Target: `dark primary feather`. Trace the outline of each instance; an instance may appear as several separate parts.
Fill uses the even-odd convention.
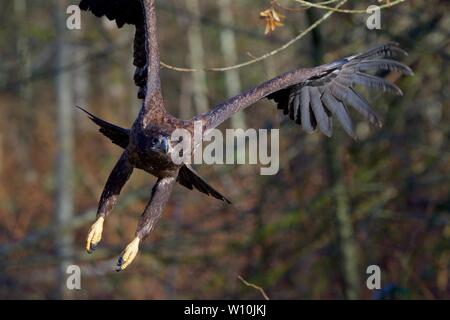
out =
[[[142,14],[143,14],[142,7],[140,0],[81,0],[79,5],[80,9],[91,12],[98,17],[106,16],[110,20],[115,20],[119,29],[125,24],[131,24],[135,25],[141,22]]]
[[[407,75],[412,75],[411,69],[402,63],[391,59],[395,55],[407,53],[392,42],[375,48],[361,54],[352,56],[327,64],[313,68],[305,69],[299,69],[288,72],[227,100],[206,113],[198,116],[192,120],[203,120],[205,128],[212,128],[216,127],[238,112],[264,98],[274,100],[278,108],[303,128],[306,132],[311,133],[318,127],[321,132],[328,136],[332,136],[332,118],[336,118],[347,134],[356,139],[349,111],[352,108],[361,114],[363,118],[380,127],[381,123],[378,116],[364,97],[355,90],[356,84],[370,89],[401,95],[401,90],[395,85],[382,78],[366,73],[369,71],[375,74],[380,71],[394,71]]]
[[[133,63],[136,67],[136,71],[134,77],[135,84],[139,87],[138,97],[141,99],[145,98],[147,75],[146,33],[144,15],[144,11],[140,0],[81,0],[79,6],[81,10],[87,11],[91,11],[95,16],[100,17],[106,16],[110,20],[115,21],[119,28],[126,24],[130,24],[136,26],[136,31],[134,39],[134,59]]]
[[[381,127],[381,122],[378,115],[370,106],[366,99],[355,90],[355,85],[359,85],[370,89],[402,95],[402,91],[395,85],[386,80],[364,72],[371,71],[395,71],[407,75],[412,75],[411,69],[405,65],[389,58],[396,54],[407,54],[396,43],[390,43],[370,50],[365,53],[353,56],[325,65],[326,72],[306,81],[275,92],[267,96],[275,101],[280,109],[303,127],[306,132],[312,132],[317,126],[322,133],[328,136],[332,136],[331,116],[335,117],[347,134],[355,138],[353,127],[348,108],[352,107],[365,119]]]
[[[180,170],[177,180],[180,184],[191,190],[194,188],[207,195],[209,195],[226,202],[231,203],[228,199],[212,187],[189,166],[183,165]],[[115,144],[125,149],[128,147],[130,130],[112,124],[99,118],[82,108],[77,106],[77,108],[86,113],[93,122],[100,127],[99,131],[108,138]]]

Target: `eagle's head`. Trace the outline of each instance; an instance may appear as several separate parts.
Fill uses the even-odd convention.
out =
[[[132,138],[132,143],[136,148],[135,150],[141,159],[141,160],[147,162],[152,160],[149,159],[153,159],[157,158],[161,160],[165,159],[170,162],[171,160],[171,154],[172,148],[170,131],[160,127],[153,126],[144,129],[146,130],[137,130],[133,133]]]
[[[146,142],[146,149],[152,152],[154,152],[163,155],[168,155],[171,148],[170,147],[170,137],[167,135],[163,133],[159,133],[152,135]]]

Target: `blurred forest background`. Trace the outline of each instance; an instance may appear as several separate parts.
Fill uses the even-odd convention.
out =
[[[252,65],[226,72],[186,73],[162,68],[163,93],[170,113],[186,119],[228,97],[290,69],[306,67],[333,60],[391,40],[399,42],[411,54],[403,60],[415,70],[415,77],[388,76],[404,90],[404,97],[370,94],[370,101],[383,117],[384,128],[377,130],[364,123],[357,123],[358,141],[351,141],[339,127],[331,140],[318,133],[307,135],[294,123],[285,119],[271,102],[262,101],[222,127],[280,128],[280,172],[274,176],[259,176],[259,166],[200,166],[195,169],[234,202],[231,206],[178,185],[153,235],[142,246],[139,256],[127,271],[120,273],[112,271],[117,257],[133,236],[137,220],[144,207],[155,179],[143,173],[135,174],[122,193],[118,206],[106,224],[101,245],[92,256],[84,251],[86,233],[95,216],[97,202],[108,175],[121,151],[96,131],[97,127],[73,107],[79,104],[108,121],[129,128],[140,106],[133,81],[132,51],[133,27],[118,30],[115,25],[83,11],[81,30],[70,31],[65,27],[67,6],[78,1],[0,0],[0,263],[0,298],[127,299],[262,299],[262,295],[239,280],[239,276],[263,288],[271,299],[450,299],[450,115],[449,102],[450,18],[447,0],[411,0],[382,10],[382,30],[368,30],[365,25],[368,14],[335,13],[288,49]],[[167,0],[158,2],[162,61],[175,66],[201,68],[233,65],[279,48],[322,17],[328,10],[302,7],[296,0],[283,0],[273,4],[276,11],[285,16],[284,24],[268,35],[259,13],[271,7],[271,0]],[[65,291],[65,267],[74,263],[82,268],[82,291]],[[374,292],[366,288],[366,268],[373,264],[381,266],[383,290]],[[379,1],[348,1],[343,9],[364,9]]]

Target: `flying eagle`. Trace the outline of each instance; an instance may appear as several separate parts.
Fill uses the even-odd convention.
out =
[[[331,136],[333,117],[337,120],[348,135],[356,137],[348,109],[353,108],[365,119],[377,126],[381,126],[380,119],[363,96],[355,91],[354,86],[359,85],[376,90],[401,95],[401,90],[395,85],[368,72],[387,72],[394,71],[407,75],[412,75],[411,69],[405,65],[392,59],[396,55],[407,54],[396,43],[390,43],[379,46],[364,53],[350,56],[334,62],[312,68],[292,70],[223,102],[207,112],[196,116],[190,120],[179,120],[166,111],[161,90],[160,73],[160,60],[155,3],[156,0],[82,0],[79,5],[82,10],[90,11],[98,17],[106,16],[109,20],[115,20],[119,28],[126,24],[134,25],[136,29],[134,44],[135,83],[139,88],[138,97],[143,100],[142,107],[131,129],[125,129],[102,120],[87,112],[91,120],[100,127],[100,132],[124,150],[122,154],[108,178],[99,202],[96,222],[91,227],[87,240],[86,248],[89,253],[94,251],[101,239],[104,220],[114,208],[122,188],[136,167],[157,177],[157,181],[152,190],[150,199],[139,221],[134,239],[125,249],[119,258],[117,266],[118,271],[125,269],[134,259],[138,251],[140,242],[149,235],[159,219],[174,186],[177,182],[190,189],[194,188],[206,194],[227,202],[230,201],[211,186],[187,165],[177,165],[172,161],[171,152],[174,143],[171,139],[172,131],[181,128],[193,132],[194,122],[201,121],[203,132],[216,127],[238,112],[262,99],[266,98],[274,101],[282,112],[302,127],[306,132],[311,133],[317,128],[327,136]]]

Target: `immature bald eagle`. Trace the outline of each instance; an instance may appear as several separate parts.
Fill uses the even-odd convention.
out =
[[[195,188],[202,192],[228,202],[226,198],[208,184],[186,165],[178,165],[173,162],[171,156],[171,134],[178,127],[193,131],[194,122],[201,121],[204,132],[219,125],[236,113],[264,98],[274,100],[279,108],[307,132],[312,132],[318,127],[321,132],[328,136],[332,136],[332,118],[335,117],[349,135],[355,137],[352,122],[348,110],[350,106],[373,124],[380,126],[380,119],[364,98],[354,90],[354,85],[360,85],[373,89],[400,95],[402,91],[395,85],[375,76],[365,73],[369,71],[396,71],[406,75],[412,75],[411,68],[391,59],[394,54],[406,54],[396,43],[389,43],[375,48],[366,52],[313,68],[290,71],[229,99],[203,114],[198,115],[187,121],[175,118],[166,111],[161,91],[159,50],[155,4],[155,0],[81,0],[80,9],[92,11],[96,16],[105,16],[111,20],[115,20],[119,28],[127,23],[136,26],[134,46],[134,63],[137,68],[134,79],[139,89],[139,98],[144,99],[141,110],[131,129],[125,129],[106,122],[89,113],[90,118],[100,127],[100,131],[113,142],[125,150],[110,175],[100,199],[96,221],[91,228],[87,240],[86,250],[91,253],[101,240],[104,220],[113,209],[122,188],[131,175],[134,168],[142,169],[158,178],[151,194],[150,200],[140,219],[134,239],[121,254],[118,263],[118,271],[123,270],[132,262],[138,251],[140,241],[150,234],[170,196],[173,185],[177,182],[191,189]]]

